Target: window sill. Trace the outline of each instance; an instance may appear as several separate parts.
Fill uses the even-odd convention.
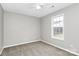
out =
[[[64,40],[64,37],[60,38],[61,37],[50,37],[53,39]]]

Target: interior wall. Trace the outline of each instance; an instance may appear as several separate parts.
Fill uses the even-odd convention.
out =
[[[3,16],[4,12],[2,7],[1,6],[0,4],[0,53],[3,46]]]
[[[38,41],[40,38],[40,19],[33,17],[22,15],[14,13],[9,12],[5,12],[4,15],[4,47],[8,47],[14,45],[16,45],[29,42],[34,41]]]
[[[73,5],[58,11],[46,16],[41,19],[41,34],[42,40],[46,41],[57,46],[61,47],[70,51],[75,52],[79,54],[79,25],[78,27],[79,23],[79,4],[75,4]],[[56,15],[57,15],[64,13],[64,40],[62,40],[51,38],[51,17],[52,17]]]

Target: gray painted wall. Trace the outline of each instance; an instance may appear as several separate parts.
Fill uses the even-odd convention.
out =
[[[5,12],[4,15],[4,47],[12,46],[13,45],[17,45],[23,43],[24,43],[27,42],[25,43],[32,41],[39,40],[40,38],[40,19],[33,17],[22,15],[14,13],[9,12]]]
[[[2,48],[3,44],[3,14],[4,12],[0,4],[0,50]]]
[[[41,19],[41,35],[42,39],[52,44],[54,44],[63,48],[74,52],[79,53],[79,4],[75,4],[73,5],[63,9],[51,14],[46,16],[42,18]],[[57,15],[61,14],[64,13],[64,18],[65,16],[64,21],[64,40],[60,40],[49,37],[51,36],[51,26],[50,28],[51,24],[51,17]]]

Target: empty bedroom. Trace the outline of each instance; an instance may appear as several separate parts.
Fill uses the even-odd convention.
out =
[[[79,26],[78,28],[79,22],[79,3],[0,3],[0,56],[78,56],[79,54]]]

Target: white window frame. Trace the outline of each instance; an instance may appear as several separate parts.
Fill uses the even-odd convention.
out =
[[[53,24],[54,20],[53,19],[57,17],[62,16],[64,17],[64,14],[58,14],[60,15],[52,16],[51,19],[51,38],[57,39],[60,40],[64,40],[64,19],[63,22],[63,38],[57,37],[54,36],[53,31]]]

